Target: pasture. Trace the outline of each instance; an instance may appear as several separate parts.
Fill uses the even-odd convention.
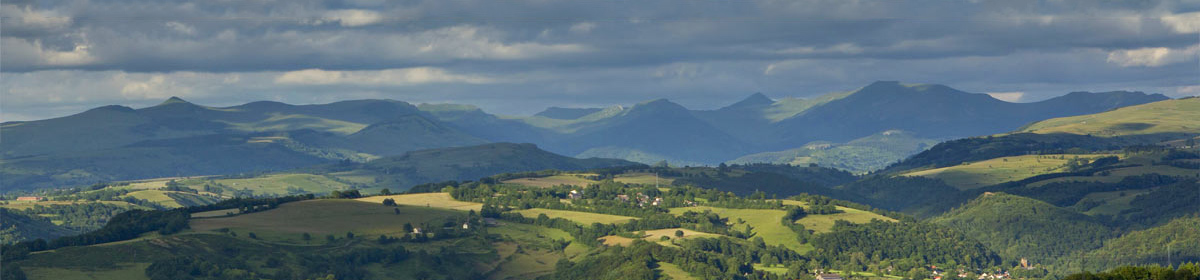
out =
[[[544,188],[565,185],[580,187],[585,187],[589,185],[600,183],[597,181],[591,180],[583,177],[589,175],[596,175],[594,174],[561,174],[545,177],[534,177],[513,179],[503,181],[503,183],[510,184],[516,184],[534,187],[540,187]]]
[[[658,176],[652,173],[629,173],[627,174],[622,174],[618,175],[613,179],[614,181],[629,184],[635,184],[652,185],[657,184],[661,186],[670,186],[674,181],[674,179]]]
[[[684,271],[676,265],[666,262],[660,262],[656,263],[659,265],[658,270],[661,271],[662,275],[674,280],[693,280],[697,279],[685,271]]]
[[[835,206],[836,209],[844,212],[842,213],[817,215],[813,214],[809,214],[795,222],[804,225],[806,229],[812,230],[816,233],[830,232],[836,220],[845,220],[852,223],[868,223],[873,219],[877,219],[885,221],[895,222],[897,220],[867,211],[839,206]],[[805,207],[809,207],[807,202],[791,200],[780,200],[784,205],[795,205]]]
[[[428,207],[464,211],[472,210],[479,212],[482,207],[481,203],[459,201],[452,198],[449,193],[418,193],[416,194],[407,194],[379,196],[374,196],[355,199],[358,201],[373,203],[382,205],[382,200],[390,198],[394,200],[398,205],[402,205],[424,207]]]
[[[1193,133],[1200,132],[1200,123],[1195,122],[1200,118],[1200,99],[1192,98],[1188,99],[1169,100],[1121,108],[1103,113],[1051,119],[1035,123],[1025,128],[1020,132],[1030,132],[1042,134],[1065,133],[1106,137],[1128,135],[1181,132],[1186,133]]]
[[[438,208],[410,206],[391,207],[376,203],[350,200],[330,199],[304,201],[282,204],[278,208],[260,212],[244,214],[230,217],[208,218],[191,220],[190,225],[193,231],[204,232],[227,228],[242,235],[252,231],[262,239],[296,244],[300,234],[309,233],[316,239],[328,233],[342,238],[348,231],[360,236],[399,235],[403,233],[403,226],[406,222],[418,227],[422,223],[440,223],[443,219],[465,215],[461,212]],[[393,209],[399,209],[401,214],[396,214]]]
[[[940,179],[950,185],[962,190],[973,189],[1011,181],[1015,181],[1039,175],[1052,173],[1067,172],[1066,165],[1068,161],[1076,157],[1083,159],[1091,159],[1111,155],[1073,154],[1060,154],[1056,155],[1030,155],[1003,157],[959,165],[913,172],[900,175],[901,176],[921,176]]]
[[[544,214],[551,218],[563,218],[584,225],[590,225],[594,223],[609,224],[618,224],[625,223],[636,218],[633,217],[614,215],[563,210],[545,209],[535,208],[520,210],[513,211],[529,218],[535,218],[542,214]]]
[[[796,239],[796,234],[789,228],[783,226],[780,222],[786,213],[782,210],[762,209],[735,209],[719,208],[704,206],[693,206],[691,207],[671,208],[669,213],[679,215],[688,211],[702,212],[705,210],[709,210],[725,218],[729,219],[735,229],[741,230],[746,226],[742,224],[736,224],[737,219],[741,219],[753,228],[753,232],[759,237],[763,237],[764,241],[770,245],[781,245],[802,253],[812,249],[811,245],[803,244]]]

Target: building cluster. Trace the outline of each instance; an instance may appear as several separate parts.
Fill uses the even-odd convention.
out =
[[[938,280],[949,278],[956,275],[957,279],[964,279],[970,276],[965,269],[958,269],[952,272],[947,272],[938,268],[937,266],[930,266],[931,275],[931,279]],[[975,279],[982,280],[997,280],[1010,278],[1008,271],[995,271],[993,272],[983,272]]]

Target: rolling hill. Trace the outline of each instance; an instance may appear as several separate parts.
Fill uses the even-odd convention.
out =
[[[1099,248],[1105,240],[1114,236],[1114,231],[1090,217],[1036,200],[1002,193],[987,193],[931,221],[957,229],[978,240],[1009,259],[1025,258],[1037,262],[1049,262],[1072,253]]]
[[[552,169],[563,170],[579,170],[630,165],[637,164],[623,160],[594,158],[582,159],[563,156],[542,150],[532,144],[492,143],[474,146],[413,151],[397,156],[386,157],[359,164],[340,164],[323,167],[317,170],[339,177],[371,177],[376,178],[369,185],[407,189],[413,185],[433,182],[473,180],[501,173],[524,172]]]
[[[1041,134],[1064,133],[1099,136],[1105,137],[1150,134],[1169,133],[1200,134],[1200,102],[1200,98],[1187,98],[1175,100],[1169,100],[1121,108],[1101,113],[1051,119],[1037,122],[1021,128],[1016,132],[1028,132]]]

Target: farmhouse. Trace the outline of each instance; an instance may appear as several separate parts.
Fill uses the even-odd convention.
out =
[[[819,280],[843,280],[843,279],[840,275],[836,274],[820,274],[814,279]]]
[[[582,194],[580,191],[576,190],[571,190],[569,194],[569,198],[574,200],[575,199],[580,199],[582,198]]]
[[[44,197],[36,196],[21,196],[16,199],[16,201],[40,201],[44,200]]]

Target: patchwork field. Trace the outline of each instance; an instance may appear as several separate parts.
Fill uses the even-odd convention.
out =
[[[941,179],[950,185],[963,190],[972,189],[1012,181],[1020,180],[1038,175],[1068,171],[1065,167],[1069,160],[1077,157],[1083,159],[1090,159],[1110,155],[1078,155],[1069,154],[1065,155],[1032,155],[1004,157],[969,163],[960,165],[920,171],[903,174],[900,176],[921,176]]]
[[[845,220],[852,223],[868,223],[873,219],[895,222],[895,219],[883,216],[872,212],[839,206],[835,206],[836,209],[843,211],[843,213],[820,215],[810,214],[795,222],[805,226],[806,229],[812,230],[817,233],[829,232],[836,220]],[[786,205],[795,205],[804,207],[808,207],[808,203],[802,201],[788,200],[780,200]]]
[[[734,224],[739,218],[751,226],[758,237],[762,237],[767,244],[774,245],[782,245],[786,247],[803,253],[813,249],[810,245],[800,243],[796,238],[796,234],[790,229],[779,223],[786,213],[781,210],[757,209],[735,209],[719,208],[704,206],[694,206],[690,207],[671,208],[670,213],[678,215],[688,211],[702,212],[705,210],[710,210],[722,217],[727,218]],[[746,225],[737,224],[733,225],[736,229],[740,230]]]
[[[283,195],[294,194],[300,192],[322,194],[326,194],[335,190],[344,190],[349,188],[348,184],[336,181],[325,176],[309,174],[272,174],[267,176],[241,179],[226,179],[214,180],[215,183],[236,189],[247,189],[252,191],[256,194]],[[203,186],[203,182],[198,184],[189,181],[187,185],[191,187],[198,187]]]
[[[614,181],[628,184],[637,184],[652,185],[657,183],[662,186],[670,186],[675,179],[657,176],[652,173],[630,173],[618,175],[614,178]]]
[[[128,193],[123,197],[130,197],[138,199],[143,199],[166,207],[175,208],[200,205],[205,205],[217,202],[221,200],[220,198],[183,192],[156,190],[141,190]]]
[[[408,194],[367,197],[356,199],[358,201],[381,204],[384,199],[392,198],[398,205],[429,207],[446,209],[464,211],[473,210],[477,212],[481,211],[482,203],[458,201],[453,199],[449,193],[418,193],[416,194]]]
[[[1153,191],[1155,189],[1144,189],[1140,190],[1131,190],[1107,192],[1090,193],[1079,201],[1098,201],[1100,204],[1085,211],[1083,213],[1089,215],[1119,215],[1124,210],[1130,209],[1130,202],[1139,195]]]
[[[684,239],[700,237],[718,237],[722,235],[695,231],[689,229],[675,228],[663,229],[645,231],[642,239],[646,241],[657,243],[664,246],[675,246],[672,242],[678,239]],[[634,239],[628,237],[613,235],[598,238],[607,246],[629,246],[633,243]],[[681,237],[676,237],[674,233],[678,230],[683,231],[684,235]],[[667,236],[671,240],[664,241],[660,240],[663,236]]]
[[[595,175],[593,174],[562,174],[552,176],[536,178],[521,178],[503,181],[503,183],[512,184],[517,184],[535,187],[550,187],[562,185],[567,185],[581,187],[585,187],[591,184],[596,184],[600,182],[581,177],[588,175]]]
[[[501,258],[494,266],[492,272],[488,275],[488,279],[530,279],[553,272],[556,263],[562,258],[575,259],[581,257],[590,249],[586,246],[573,242],[561,252],[552,250],[552,242],[556,240],[563,240],[570,241],[575,240],[569,234],[561,230],[523,224],[505,223],[500,226],[489,228],[489,233],[498,234],[509,241],[495,243],[494,245]]]
[[[309,233],[315,236],[329,234],[337,236],[353,231],[356,235],[378,235],[382,234],[395,235],[403,233],[403,224],[408,223],[418,225],[422,223],[440,221],[445,218],[465,215],[461,212],[438,208],[407,206],[394,207],[361,201],[324,199],[288,203],[271,210],[228,217],[199,219],[191,221],[190,226],[195,231],[210,231],[227,228],[242,234],[252,231],[264,239],[276,241],[296,241],[301,233]],[[396,214],[393,209],[399,209],[401,214]]]
[[[113,269],[101,270],[77,270],[53,267],[33,267],[23,268],[29,279],[80,280],[107,279],[125,279],[132,280],[149,279],[145,274],[145,269],[151,264],[147,263],[123,263],[116,265]]]
[[[534,208],[531,209],[517,210],[516,212],[528,218],[535,218],[542,214],[544,214],[551,218],[562,218],[570,220],[583,225],[590,225],[594,223],[611,224],[621,224],[637,218],[625,216],[603,214],[562,210]]]

